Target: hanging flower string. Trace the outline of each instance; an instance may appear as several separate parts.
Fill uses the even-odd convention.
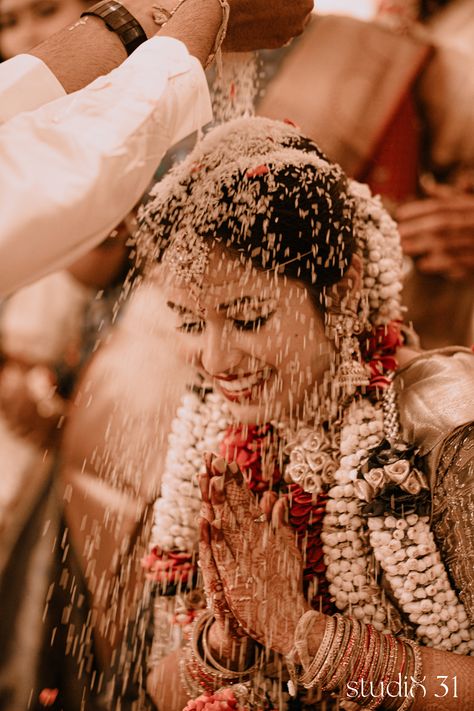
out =
[[[288,488],[290,505],[289,512],[289,524],[297,531],[299,547],[304,556],[305,562],[303,577],[305,592],[309,598],[309,602],[314,609],[329,614],[335,611],[331,601],[328,584],[325,573],[326,569],[321,538],[321,534],[328,496],[324,493],[320,493],[316,496],[306,492],[298,484],[290,484]]]
[[[160,495],[154,505],[154,525],[152,531],[150,553],[143,558],[142,563],[149,579],[159,584],[163,593],[173,594],[179,590],[191,587],[195,584],[197,575],[197,555],[199,535],[196,523],[201,505],[196,474],[202,471],[204,452],[216,451],[229,424],[229,414],[222,399],[210,392],[204,400],[197,394],[192,392],[183,397],[182,403],[172,424]]]
[[[360,340],[361,355],[364,362],[368,365],[370,381],[368,387],[369,391],[386,388],[390,383],[389,374],[397,370],[398,364],[395,355],[397,350],[403,343],[403,338],[401,332],[401,321],[394,320],[385,325],[374,327],[371,332],[363,334]]]

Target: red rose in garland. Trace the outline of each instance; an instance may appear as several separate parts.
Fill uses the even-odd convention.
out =
[[[220,453],[228,462],[236,462],[246,480],[251,491],[256,494],[260,494],[278,485],[281,475],[276,458],[278,449],[278,440],[271,424],[263,425],[237,425],[229,428],[220,447]]]

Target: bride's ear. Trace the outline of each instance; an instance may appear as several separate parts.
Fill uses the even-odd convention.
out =
[[[332,308],[335,309],[341,307],[349,308],[356,311],[360,296],[362,284],[362,261],[359,255],[354,253],[352,256],[351,263],[349,267],[342,278],[328,290]]]

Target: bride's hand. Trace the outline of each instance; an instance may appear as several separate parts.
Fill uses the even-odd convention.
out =
[[[308,607],[302,591],[302,576],[303,564],[293,531],[283,523],[283,502],[277,502],[273,508],[271,523],[252,495],[236,466],[210,455],[206,460],[207,471],[200,479],[203,504],[202,535],[206,540],[204,554],[205,566],[211,557],[218,585],[219,604],[223,614],[231,615],[232,634],[241,635],[243,631],[261,644],[284,655],[291,649],[297,622]],[[211,591],[214,607],[216,607],[216,595]]]
[[[203,579],[206,597],[214,615],[215,620],[210,628],[207,641],[212,652],[221,664],[231,669],[243,669],[248,667],[252,657],[255,645],[252,639],[248,637],[231,612],[226,600],[223,584],[212,552],[211,541],[211,529],[209,521],[213,519],[212,510],[207,500],[203,500],[201,511],[200,531],[199,564]]]

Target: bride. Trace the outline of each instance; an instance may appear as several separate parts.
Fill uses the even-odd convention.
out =
[[[151,550],[144,562],[151,583],[155,629],[148,689],[160,711],[187,709],[318,709],[340,703],[344,708],[425,709],[473,708],[472,682],[474,641],[474,561],[472,458],[474,431],[474,355],[464,348],[419,353],[413,334],[403,325],[400,298],[401,251],[395,224],[364,186],[351,181],[291,125],[263,119],[240,119],[210,132],[186,161],[155,187],[141,214],[137,248],[147,278],[159,288],[165,324],[180,356],[195,369],[196,379],[184,397],[172,426],[160,497],[155,504]]]

